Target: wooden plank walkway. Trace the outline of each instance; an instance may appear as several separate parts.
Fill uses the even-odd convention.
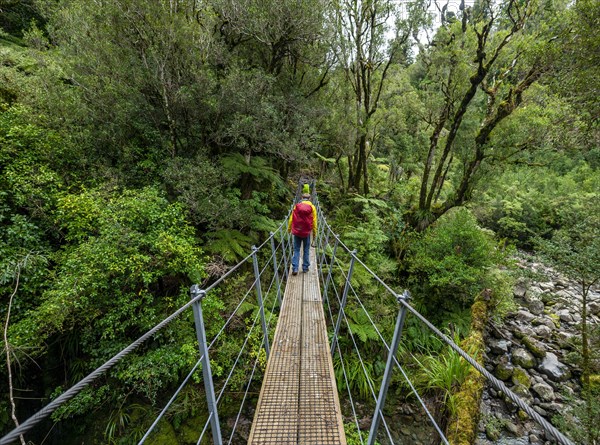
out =
[[[311,247],[311,271],[294,276],[290,273],[265,375],[248,443],[250,445],[264,445],[268,444],[289,445],[293,444],[312,445],[346,445],[346,441],[328,341],[324,314],[316,265],[315,252]]]

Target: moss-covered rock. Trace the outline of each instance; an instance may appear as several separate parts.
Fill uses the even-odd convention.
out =
[[[546,315],[550,316],[549,317],[553,322],[556,328],[560,328],[560,318],[557,314],[553,313],[550,313]]]
[[[519,367],[515,367],[513,371],[512,378],[512,382],[516,385],[520,385],[528,389],[531,387],[531,380],[527,372],[523,369]]]
[[[485,427],[486,437],[490,440],[495,442],[496,441],[500,438],[500,430],[496,424],[494,423],[487,423]]]
[[[145,442],[149,445],[174,445],[179,444],[176,432],[171,424],[163,419],[158,424],[151,435]]]
[[[536,361],[532,354],[523,348],[519,348],[513,351],[512,362],[516,365],[521,367],[525,369],[531,369],[536,365]]]
[[[512,376],[513,374],[514,368],[512,364],[505,361],[498,363],[498,365],[496,366],[494,374],[499,379],[505,381],[509,380]]]
[[[473,443],[476,437],[480,413],[479,408],[484,385],[484,377],[476,370],[471,367],[468,375],[455,395],[456,407],[456,413],[449,419],[446,435],[449,442],[454,445],[469,445]],[[483,352],[485,348],[483,333],[487,320],[487,307],[484,299],[478,299],[471,308],[472,319],[470,335],[461,343],[461,347],[469,352],[479,363],[483,363]]]
[[[535,357],[542,358],[546,357],[546,351],[544,348],[543,344],[532,338],[528,336],[524,336],[521,340],[525,346]]]

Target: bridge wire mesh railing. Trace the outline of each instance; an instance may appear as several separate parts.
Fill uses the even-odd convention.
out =
[[[327,309],[328,319],[333,327],[337,323],[329,296],[330,290],[334,295],[339,308],[342,304],[338,289],[332,276],[337,269],[339,276],[339,284],[348,282],[349,292],[366,316],[377,335],[384,349],[393,355],[392,360],[394,367],[399,370],[403,378],[431,423],[440,440],[447,444],[448,440],[421,396],[397,359],[395,351],[391,351],[390,346],[383,336],[381,330],[363,303],[343,266],[352,261],[359,265],[384,289],[399,302],[400,311],[406,310],[443,342],[486,378],[492,387],[501,392],[517,406],[538,423],[546,434],[547,438],[552,438],[561,445],[575,445],[571,441],[505,385],[502,381],[494,376],[446,335],[444,334],[408,303],[407,299],[398,294],[358,257],[340,238],[326,220],[318,201],[316,205],[318,212],[319,227],[316,244],[319,263],[319,275],[323,291],[323,301]],[[345,385],[350,393],[347,372],[347,362],[342,356],[342,351],[338,341],[334,350],[338,354]],[[351,325],[345,315],[345,307],[340,311],[345,327],[352,340],[352,344],[358,354],[358,348],[352,330]],[[349,398],[352,408],[352,416],[355,427],[360,431],[359,424],[353,398],[350,394]],[[374,420],[378,414],[384,424],[388,440],[393,443],[390,432],[386,425],[385,417],[381,408],[374,415]],[[369,380],[369,375],[364,366],[363,359],[359,356],[365,379]],[[369,444],[374,443],[377,431],[375,435],[369,438]],[[360,442],[363,443],[362,434],[359,434]],[[338,340],[332,337],[332,343]],[[345,264],[342,256],[346,258]]]
[[[158,332],[202,300],[208,292],[215,290],[260,252],[264,258],[264,264],[258,275],[249,285],[248,289],[207,347],[211,350],[238,312],[244,303],[248,301],[251,294],[257,283],[270,273],[272,274],[264,294],[267,298],[262,302],[265,307],[270,300],[267,334],[271,335],[269,329],[275,317],[276,307],[279,302],[278,297],[285,279],[276,279],[276,275],[286,278],[288,266],[291,262],[291,249],[290,238],[287,234],[288,213],[284,220],[274,232],[248,255],[203,290],[202,294],[193,298],[89,374],[0,439],[0,445],[6,445],[17,442],[20,436],[27,434],[59,408],[74,398],[83,390],[150,339]],[[164,417],[181,392],[201,366],[202,362],[206,357],[202,354],[154,420],[138,443],[142,444],[148,439],[155,428]],[[243,344],[225,380],[221,385],[216,404],[221,403],[226,389],[256,327],[260,314],[259,308],[255,312],[252,323],[245,336]],[[260,361],[260,356],[257,352],[249,378],[242,386],[244,393],[228,443],[231,443],[238,425]],[[216,417],[216,413],[210,412],[197,443],[201,442],[212,420]],[[264,254],[265,248],[272,240],[277,240],[277,244],[272,243],[273,249],[269,254]],[[264,340],[260,346],[264,349]]]

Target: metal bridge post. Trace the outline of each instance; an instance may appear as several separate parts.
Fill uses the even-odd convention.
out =
[[[287,231],[282,231],[281,226],[279,230],[280,232],[281,238],[282,254],[284,261],[283,280],[287,282],[288,274],[288,267],[289,269],[288,263],[289,265],[288,260],[286,239],[286,235]]]
[[[197,338],[202,359],[202,367],[203,377],[211,426],[213,441],[214,445],[222,445],[222,440],[214,388],[211,371],[209,353],[206,338],[201,302],[204,298],[206,294],[204,290],[200,290],[198,285],[193,285],[190,290],[191,298],[193,300],[200,297],[192,306],[196,329]]]
[[[281,285],[278,270],[276,251],[274,237],[274,233],[270,231],[271,244],[273,261],[274,271],[276,281],[277,291],[277,297],[280,309],[282,304],[281,297]]]
[[[323,263],[325,259],[325,255],[327,246],[329,242],[329,232],[327,232],[327,235],[326,235],[324,244],[321,246],[322,252],[320,259],[318,262],[318,263],[320,266],[321,273],[322,273],[323,267]]]
[[[260,274],[259,270],[257,254],[258,249],[256,246],[252,246],[252,252],[253,259],[255,278],[255,288],[258,300],[259,305],[259,309],[263,331],[264,337],[264,342],[267,360],[270,354],[268,334],[265,317],[260,278]]]
[[[392,374],[394,363],[394,358],[401,338],[403,326],[406,316],[406,306],[400,302],[406,301],[410,298],[410,294],[406,289],[402,295],[396,297],[401,306],[398,314],[394,333],[388,356],[383,378],[369,434],[367,445],[374,445],[376,440],[377,432],[381,419],[381,411],[384,407],[388,389]]]
[[[327,277],[324,284],[323,297],[324,298],[328,297],[327,296],[327,291],[328,285],[331,279],[333,264],[335,261],[337,248],[339,243],[339,238],[335,235],[334,234],[335,239],[336,239],[333,250],[331,261],[329,264],[329,269]]]
[[[339,331],[341,320],[346,304],[347,300],[347,296],[349,289],[355,261],[356,250],[351,252],[351,260],[349,270],[348,272],[340,306],[340,308],[333,335],[331,349],[331,353],[332,357],[334,356],[337,343],[337,338]]]

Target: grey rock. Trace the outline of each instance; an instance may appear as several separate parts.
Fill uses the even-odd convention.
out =
[[[568,290],[564,289],[557,291],[556,294],[558,297],[566,301],[570,301],[572,300],[574,296],[572,292]]]
[[[543,283],[539,283],[539,287],[544,291],[549,291],[553,290],[555,286],[553,282],[541,282]]]
[[[593,301],[588,303],[588,312],[592,315],[600,315],[600,302],[596,301]]]
[[[550,352],[547,352],[546,356],[537,368],[539,372],[548,376],[552,380],[556,382],[560,382],[569,379],[571,375],[568,367],[559,361],[556,355]]]
[[[498,341],[492,340],[490,341],[488,346],[490,347],[491,352],[497,355],[502,354],[504,354],[508,352],[510,344],[512,344],[508,341],[503,339]]]
[[[558,278],[560,279],[556,279],[554,283],[556,288],[559,288],[563,289],[567,287],[567,285],[566,280]]]
[[[550,339],[550,338],[552,334],[552,328],[548,326],[545,324],[541,324],[533,328],[533,329],[537,337],[546,340]],[[550,323],[552,323],[551,320]]]
[[[538,299],[533,299],[528,303],[528,307],[531,313],[535,315],[539,315],[543,313],[544,309],[544,302]]]
[[[522,322],[531,322],[535,317],[531,312],[522,309],[518,311],[516,315],[516,319]]]
[[[542,443],[540,439],[534,434],[530,434],[529,436],[529,440],[532,445],[542,444],[540,443]]]
[[[522,348],[518,348],[513,351],[512,360],[514,364],[522,367],[523,368],[528,369],[532,368],[536,365],[536,361],[532,354],[526,350]]]
[[[520,434],[519,427],[515,424],[511,422],[506,422],[505,427],[506,430],[510,432],[516,436],[519,436]]]
[[[544,383],[535,383],[532,388],[535,393],[545,402],[550,402],[554,400],[555,396],[553,388],[549,385]]]
[[[556,312],[556,314],[559,318],[561,321],[569,323],[573,322],[573,318],[569,310],[567,309],[561,309]]]
[[[524,297],[527,291],[528,286],[526,280],[522,279],[519,279],[515,285],[513,292],[515,297],[522,298]]]
[[[549,416],[548,415],[547,411],[540,407],[541,406],[536,405],[534,407],[533,405],[533,410],[542,416],[547,417],[545,416]]]
[[[515,337],[520,338],[527,336],[531,337],[535,336],[535,333],[532,327],[530,322],[529,321],[527,325],[520,325],[516,327],[514,333]]]
[[[557,413],[562,411],[564,407],[564,405],[559,403],[553,402],[549,402],[551,403],[541,403],[539,406],[545,410],[554,412],[558,412]]]
[[[531,322],[536,326],[540,326],[542,325],[547,327],[551,329],[552,330],[556,328],[554,321],[547,316],[543,316],[535,319]]]

